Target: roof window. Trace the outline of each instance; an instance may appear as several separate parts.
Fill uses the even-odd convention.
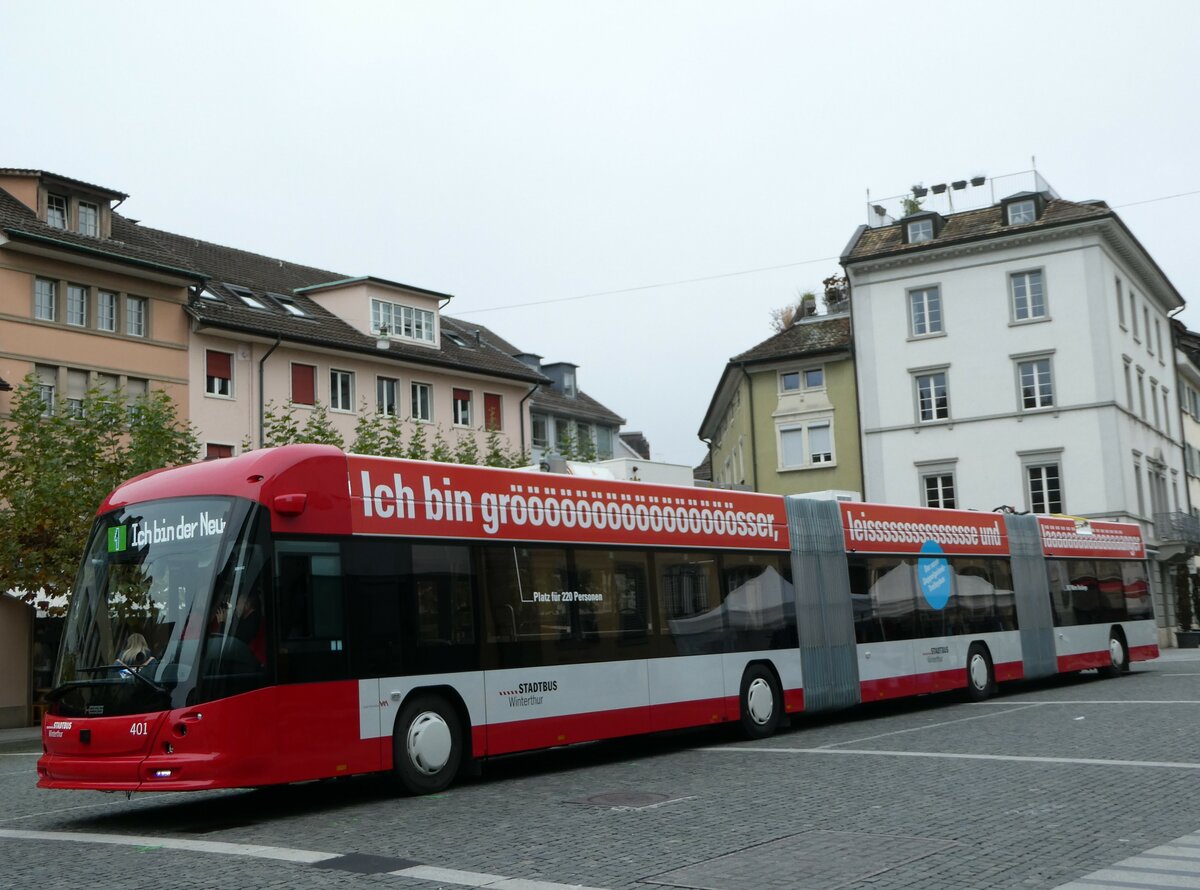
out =
[[[227,284],[226,287],[235,295],[241,299],[244,304],[253,309],[262,310],[266,311],[267,307],[257,298],[253,292],[246,288],[234,285]]]
[[[1023,192],[1008,197],[1001,202],[1004,225],[1021,225],[1034,223],[1040,218],[1045,208],[1045,198],[1042,193],[1032,192]]]
[[[933,211],[924,211],[907,217],[902,220],[904,227],[903,231],[905,243],[912,244],[930,241],[937,237],[942,228],[944,221],[940,214]]]

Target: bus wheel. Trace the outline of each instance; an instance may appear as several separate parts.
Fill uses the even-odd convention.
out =
[[[761,665],[751,665],[746,670],[742,680],[740,698],[741,721],[742,729],[749,738],[758,739],[769,737],[777,731],[783,716],[783,696],[773,672]]]
[[[1109,664],[1099,669],[1100,675],[1107,678],[1116,678],[1127,668],[1128,660],[1123,638],[1115,632],[1110,632],[1108,644]]]
[[[970,700],[975,702],[982,701],[988,698],[994,687],[994,671],[986,647],[979,643],[973,643],[970,647],[967,660],[967,695]]]
[[[394,773],[401,786],[411,794],[426,794],[443,790],[453,781],[461,764],[463,747],[460,720],[454,708],[441,696],[427,694],[414,697],[406,704],[396,722],[393,741]]]

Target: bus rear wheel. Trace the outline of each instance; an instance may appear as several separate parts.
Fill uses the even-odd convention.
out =
[[[975,643],[970,646],[967,659],[967,695],[970,701],[977,702],[985,700],[991,695],[995,684],[993,667],[986,647],[979,643]]]
[[[742,680],[740,696],[741,725],[744,733],[752,739],[766,738],[774,734],[780,726],[783,716],[783,697],[779,684],[771,670],[761,665],[751,665],[746,670]]]
[[[1110,632],[1108,644],[1109,664],[1099,669],[1100,675],[1107,678],[1118,678],[1122,672],[1128,669],[1128,656],[1123,638],[1117,632]]]
[[[396,721],[393,740],[393,767],[395,778],[406,791],[415,795],[433,793],[445,789],[455,778],[461,765],[463,747],[461,721],[454,707],[442,697],[434,694],[422,694],[414,697],[405,705]]]

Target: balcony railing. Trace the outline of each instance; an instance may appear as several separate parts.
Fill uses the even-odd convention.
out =
[[[1180,512],[1154,513],[1154,536],[1162,543],[1173,543],[1193,545],[1200,545],[1200,519],[1188,513]]]

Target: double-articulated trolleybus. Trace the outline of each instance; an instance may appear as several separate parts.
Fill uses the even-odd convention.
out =
[[[465,764],[500,755],[662,730],[731,722],[755,738],[774,733],[787,714],[847,707],[863,701],[957,689],[982,700],[1002,681],[1096,668],[1112,675],[1158,653],[1142,539],[1134,526],[1066,518],[879,506],[348,455],[328,446],[291,446],[144,475],[122,485],[101,506],[76,583],[60,651],[38,768],[40,787],[138,791],[247,787],[390,770],[414,794],[442,789]]]

